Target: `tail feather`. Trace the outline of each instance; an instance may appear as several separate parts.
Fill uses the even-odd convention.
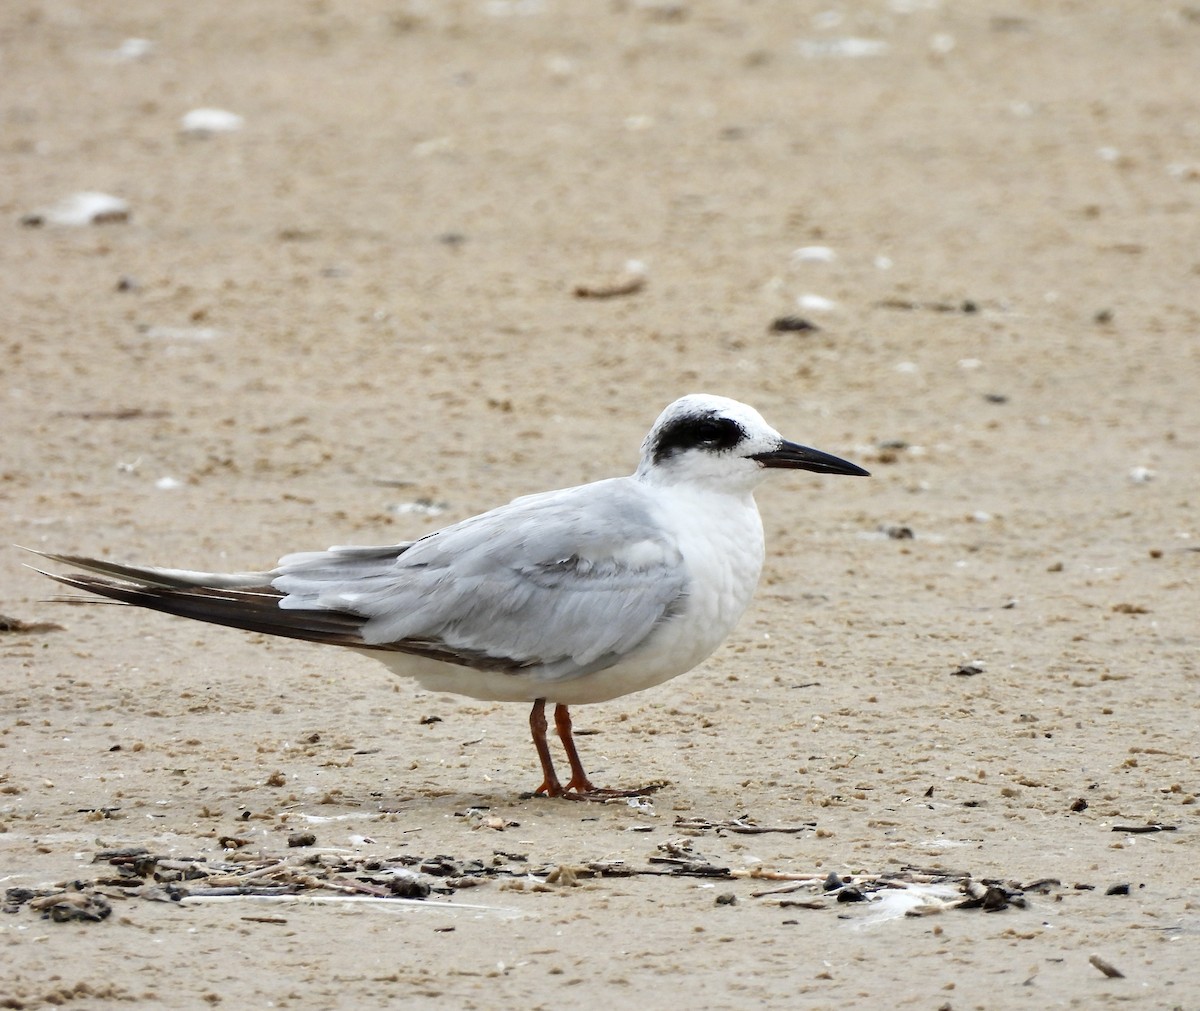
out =
[[[63,574],[34,569],[59,583],[111,601],[246,631],[375,652],[402,653],[450,664],[485,670],[512,671],[524,666],[517,661],[451,645],[436,639],[410,639],[381,643],[364,642],[360,631],[369,619],[346,610],[280,606],[287,594],[270,585],[279,572],[243,573],[209,573],[187,570],[131,566],[84,557],[35,551],[40,557],[89,571]],[[352,558],[384,557],[402,552],[408,545],[385,548],[333,549]]]
[[[154,567],[138,567],[82,556],[51,553],[25,548],[26,550],[43,558],[121,580],[127,580],[149,587],[176,588],[180,589],[196,587],[233,589],[240,588],[268,587],[273,576],[271,572],[223,573]]]
[[[67,586],[113,600],[170,614],[248,631],[355,648],[373,648],[358,635],[364,619],[349,613],[324,610],[280,609],[279,604],[282,594],[267,585],[252,589],[232,589],[227,587],[183,586],[164,586],[131,578],[120,580],[89,574],[59,574],[44,572],[48,577]]]

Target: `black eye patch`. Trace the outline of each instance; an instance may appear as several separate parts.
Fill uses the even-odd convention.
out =
[[[701,449],[712,452],[729,451],[746,438],[745,430],[734,420],[714,415],[680,417],[662,430],[654,447],[653,460],[657,463],[678,453],[692,449]]]

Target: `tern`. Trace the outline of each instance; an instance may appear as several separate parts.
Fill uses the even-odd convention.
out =
[[[529,722],[544,778],[534,795],[580,798],[632,795],[642,791],[602,790],[591,784],[574,743],[569,706],[607,701],[658,685],[699,665],[724,641],[751,601],[764,561],[764,530],[752,492],[772,469],[808,470],[820,474],[867,476],[867,471],[836,456],[785,440],[753,407],[724,397],[692,393],[667,406],[644,439],[634,474],[527,496],[408,542],[384,546],[337,546],[321,551],[287,554],[268,572],[223,573],[131,566],[81,556],[36,552],[53,561],[88,573],[43,573],[68,586],[128,604],[245,630],[346,647],[370,656],[429,690],[484,700],[533,703]],[[565,786],[557,777],[547,741],[546,705],[554,703],[554,723],[572,772]]]

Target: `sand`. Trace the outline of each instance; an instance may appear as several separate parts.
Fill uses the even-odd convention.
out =
[[[655,690],[574,712],[592,777],[614,787],[669,781],[645,801],[586,804],[522,797],[538,781],[525,708],[426,694],[360,656],[112,607],[65,606],[17,549],[0,550],[0,612],[33,627],[0,635],[0,874],[11,911],[0,914],[4,1007],[455,1007],[1197,1007],[1200,888],[1196,875],[1200,397],[1200,99],[1195,85],[1200,19],[1188,4],[964,3],[381,2],[9,3],[0,12],[0,230],[4,448],[0,487],[5,542],[145,563],[217,569],[260,569],[292,549],[405,540],[527,492],[629,472],[641,437],[663,404],[693,390],[751,401],[786,435],[868,466],[870,480],[778,474],[760,493],[769,553],[757,600],[728,643],[700,668]],[[129,208],[104,224],[56,224],[44,211],[78,191],[110,194]],[[183,897],[188,863],[244,892],[271,880],[300,889],[295,897]],[[182,116],[206,107],[243,117],[240,130],[184,134]],[[965,887],[994,880],[1004,909],[957,908]],[[103,920],[46,918],[65,889]],[[400,867],[435,889],[424,899],[389,898]],[[820,884],[831,872],[859,887],[861,902]],[[772,329],[790,315],[817,329]]]

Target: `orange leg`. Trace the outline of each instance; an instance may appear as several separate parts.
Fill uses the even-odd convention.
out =
[[[582,794],[593,793],[597,791],[589,779],[584,769],[573,738],[571,717],[567,706],[559,703],[554,710],[555,726],[569,761],[572,775],[565,788],[566,791],[575,790]]]
[[[554,769],[546,736],[548,726],[544,711],[546,699],[542,698],[535,701],[531,712],[529,721],[533,740],[543,770],[543,782],[533,794],[554,797],[561,796],[564,791]]]
[[[664,786],[665,782],[656,782],[637,789],[619,790],[596,788],[591,782],[584,769],[573,738],[572,722],[567,705],[557,704],[555,710],[555,726],[571,767],[571,778],[564,788],[554,769],[546,736],[548,727],[545,711],[546,700],[542,697],[534,702],[529,721],[533,739],[543,771],[543,782],[533,794],[555,798],[598,801],[615,798],[641,796],[654,792]]]

